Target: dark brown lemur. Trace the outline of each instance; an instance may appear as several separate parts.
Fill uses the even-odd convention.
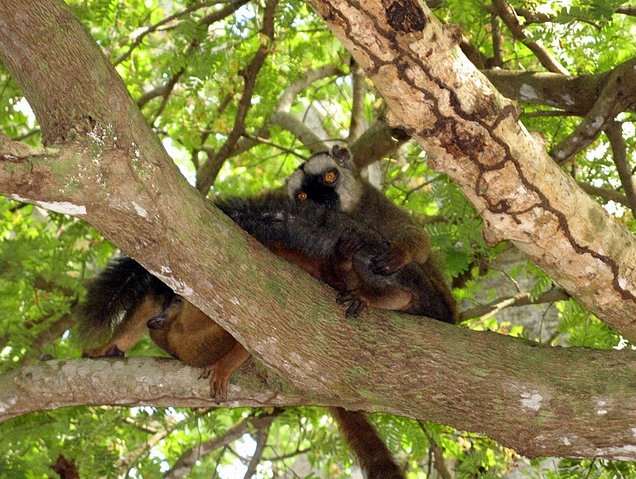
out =
[[[249,358],[249,354],[233,337],[194,306],[178,295],[131,258],[122,256],[111,263],[90,286],[87,300],[80,310],[80,335],[89,338],[103,336],[112,331],[111,337],[106,343],[86,351],[86,355],[91,357],[123,355],[147,331],[158,346],[187,364],[204,368],[204,377],[210,375],[211,394],[219,400],[226,400],[229,376]],[[387,246],[374,231],[341,213],[324,209],[293,204],[284,193],[273,193],[254,199],[234,199],[216,202],[218,206],[243,228],[275,253],[300,267],[341,292],[350,291],[352,283],[366,291],[376,288],[385,292],[386,306],[403,306],[413,301],[411,279],[400,285],[402,274],[376,275],[368,272],[370,261]],[[337,408],[331,408],[343,434],[352,447],[369,478],[399,478],[403,476],[388,450],[364,416]],[[358,276],[357,270],[376,278],[369,285]]]
[[[334,146],[330,152],[318,153],[299,166],[286,182],[289,198],[299,203],[310,203],[345,213],[357,221],[374,229],[388,243],[388,248],[370,259],[367,269],[359,268],[358,275],[369,283],[377,280],[378,275],[394,275],[400,273],[400,284],[423,284],[421,278],[426,277],[425,287],[415,289],[414,300],[408,309],[397,309],[411,314],[428,316],[445,322],[456,323],[458,319],[456,304],[439,268],[432,257],[430,240],[424,230],[415,223],[406,211],[396,205],[360,176],[347,149]],[[372,294],[360,299],[368,301],[371,306],[382,307],[374,303]]]

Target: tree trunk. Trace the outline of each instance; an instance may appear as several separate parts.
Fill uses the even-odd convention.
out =
[[[511,241],[573,296],[626,338],[636,342],[636,238],[579,188],[572,178],[563,173],[547,153],[544,144],[530,134],[518,120],[519,108],[500,94],[463,54],[458,45],[460,39],[451,28],[444,28],[424,4],[415,0],[371,0],[359,3],[342,0],[308,0],[309,4],[317,11],[370,77],[388,105],[393,122],[417,139],[427,153],[432,167],[449,175],[485,219],[485,238],[493,245],[504,239]]]

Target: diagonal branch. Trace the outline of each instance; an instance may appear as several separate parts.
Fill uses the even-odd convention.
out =
[[[142,107],[152,100],[158,97],[163,97],[163,102],[155,116],[158,116],[165,106],[170,95],[182,76],[186,71],[185,65],[175,72],[164,84],[159,86],[140,95],[137,101],[137,106]],[[235,12],[242,6],[246,4],[249,0],[234,0],[225,7],[206,16],[199,22],[199,26],[208,26],[229,16]],[[188,46],[184,54],[186,58],[192,55],[199,46],[199,40],[195,38]]]
[[[603,88],[594,105],[583,120],[577,127],[572,134],[565,138],[555,146],[551,154],[560,165],[568,161],[579,152],[592,143],[608,126],[618,114],[636,101],[636,90],[634,86],[636,82],[636,59],[631,59],[613,70],[607,77]]]
[[[123,62],[129,58],[133,50],[138,47],[146,36],[158,30],[165,25],[200,9],[215,5],[222,2],[218,0],[211,0],[197,3],[171,15],[152,25],[136,30],[132,43],[127,47],[129,48],[112,63],[115,66]]]
[[[281,412],[275,410],[270,414],[266,414],[247,418],[230,428],[222,435],[202,442],[184,451],[170,469],[163,475],[164,479],[177,479],[188,476],[197,461],[221,447],[226,446],[240,438],[255,428],[259,431],[268,430],[270,425]]]
[[[254,453],[251,458],[246,471],[244,475],[244,479],[250,479],[257,473],[257,467],[260,463],[262,459],[264,451],[269,435],[270,427],[275,417],[271,417],[269,421],[256,427],[256,447]]]
[[[473,318],[487,317],[496,313],[506,308],[511,307],[523,306],[555,302],[569,299],[571,297],[565,291],[559,288],[555,288],[542,294],[533,300],[529,292],[521,292],[509,297],[499,298],[487,304],[477,306],[469,309],[462,312],[460,316],[461,321]]]
[[[567,69],[555,58],[550,54],[540,40],[532,41],[530,35],[520,21],[514,10],[506,0],[493,0],[493,5],[496,9],[497,13],[508,27],[514,37],[528,47],[535,55],[543,66],[549,71],[565,75],[569,75]]]
[[[274,38],[274,15],[277,5],[277,0],[267,0],[263,18],[263,25],[260,32],[261,44],[249,65],[245,69],[242,74],[244,79],[244,87],[242,96],[239,102],[237,113],[233,127],[226,140],[217,153],[208,159],[197,172],[196,187],[201,193],[206,193],[214,182],[222,165],[236,147],[237,143],[245,132],[245,122],[249,110],[258,74],[263,66]]]
[[[627,146],[625,141],[620,123],[613,121],[604,129],[608,139],[613,153],[613,158],[630,209],[636,218],[636,193],[633,179],[627,156]]]
[[[409,1],[408,15],[402,16],[381,0],[367,0],[363,9],[345,0],[309,0],[312,7],[326,20],[330,27],[368,74],[387,104],[391,123],[400,126],[413,136],[427,152],[429,166],[448,174],[485,219],[484,235],[490,244],[509,239],[580,302],[626,337],[636,339],[636,259],[636,238],[579,188],[545,152],[545,147],[518,122],[519,109],[515,105],[503,98],[459,51],[456,36],[449,34],[427,8],[416,1]],[[594,271],[594,276],[586,275],[584,271]]]
[[[606,201],[612,201],[620,204],[628,208],[630,207],[629,202],[626,196],[614,190],[605,188],[597,187],[585,182],[579,181],[577,183],[580,188],[590,195],[597,196]]]

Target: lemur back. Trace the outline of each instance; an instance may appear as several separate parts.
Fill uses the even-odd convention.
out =
[[[414,295],[415,300],[411,306],[403,311],[412,314],[429,316],[445,322],[456,323],[458,319],[456,304],[442,274],[431,255],[431,243],[425,231],[415,223],[406,211],[393,203],[360,176],[347,149],[335,147],[330,152],[318,153],[301,165],[287,180],[287,191],[290,198],[298,203],[308,203],[345,213],[359,222],[376,231],[389,246],[370,260],[369,275],[364,275],[364,280],[371,284],[376,278],[371,275],[389,276],[402,272],[394,281],[408,287]]]
[[[106,343],[87,351],[87,355],[93,357],[122,355],[147,331],[158,346],[187,364],[197,367],[204,367],[204,377],[210,376],[211,395],[220,400],[227,398],[229,376],[249,358],[248,352],[229,334],[192,304],[176,294],[131,258],[124,256],[115,260],[97,278],[89,289],[87,301],[79,314],[84,334],[92,337],[110,334],[111,338]],[[373,254],[384,247],[381,238],[365,227],[338,212],[295,205],[283,194],[273,193],[254,199],[233,199],[218,201],[217,205],[240,226],[274,252],[336,288],[357,282],[354,263],[367,263],[374,237],[376,242]],[[371,425],[362,414],[349,412],[339,408],[331,408],[344,436],[369,478],[403,479],[402,473],[394,462],[390,453]],[[378,276],[384,290],[390,289],[391,282]],[[359,243],[361,237],[367,244],[363,248]]]

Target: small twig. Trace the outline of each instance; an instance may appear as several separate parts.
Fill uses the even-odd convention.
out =
[[[605,130],[606,135],[610,143],[613,154],[613,159],[630,208],[636,218],[636,193],[632,175],[628,164],[627,151],[627,146],[622,133],[622,129],[619,123],[612,121]]]
[[[431,461],[441,479],[453,479],[453,476],[448,467],[444,458],[444,452],[435,439],[430,434],[426,428],[425,424],[421,421],[417,421],[423,433],[427,439],[430,445],[430,453],[429,457],[430,459],[432,454],[432,462],[429,458],[429,468]]]
[[[274,37],[274,28],[275,12],[277,5],[277,0],[267,0],[263,19],[263,25],[260,31],[261,44],[248,66],[243,70],[244,86],[243,93],[238,105],[238,109],[233,127],[226,140],[216,155],[208,159],[197,173],[196,187],[201,192],[206,193],[214,182],[222,165],[228,157],[245,131],[245,121],[251,105],[251,99],[253,95],[257,77],[270,50]]]
[[[256,437],[256,446],[255,451],[251,458],[244,476],[244,479],[251,479],[256,473],[257,466],[261,462],[268,437],[271,425],[275,417],[271,417],[269,422],[264,424],[259,427]]]
[[[536,110],[538,111],[526,112],[522,113],[522,117],[528,118],[543,117],[567,117],[574,116],[572,112],[560,110]]]
[[[513,37],[520,41],[530,49],[535,55],[541,64],[549,71],[565,75],[569,75],[567,69],[555,58],[551,55],[539,40],[535,41],[531,40],[531,37],[524,26],[523,26],[513,8],[504,0],[493,0],[493,5],[496,9],[498,14],[502,19],[512,33]]]
[[[542,294],[533,301],[529,292],[523,292],[507,297],[499,298],[487,304],[478,306],[464,311],[460,314],[460,322],[472,318],[483,318],[494,314],[506,308],[547,303],[569,299],[570,296],[563,290],[559,288],[554,288]]]
[[[28,138],[37,134],[41,133],[41,131],[38,127],[34,129],[29,131],[23,134],[10,138],[14,141],[22,141]]]
[[[594,105],[583,120],[577,127],[572,134],[565,138],[552,150],[551,154],[558,164],[564,164],[586,147],[592,143],[616,116],[630,106],[636,99],[636,90],[632,87],[636,81],[636,59],[631,59],[613,70],[607,77],[603,88]]]
[[[256,142],[270,146],[295,156],[304,161],[308,159],[308,157],[302,154],[291,148],[288,148],[284,146],[267,139],[245,133],[244,132],[243,136]]]

